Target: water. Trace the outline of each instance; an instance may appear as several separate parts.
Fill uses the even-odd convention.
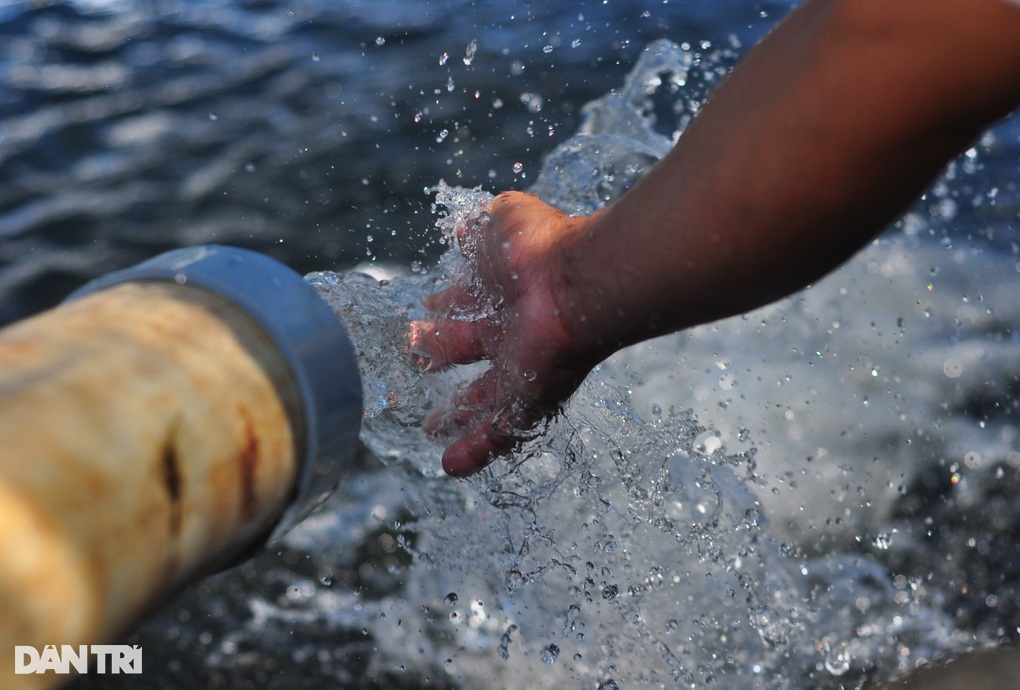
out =
[[[652,0],[613,2],[478,4],[467,0],[431,3],[391,0],[337,4],[320,0],[300,3],[157,0],[143,2],[67,0],[44,5],[7,1],[0,6],[0,272],[0,322],[8,322],[52,305],[84,281],[173,247],[210,241],[239,244],[275,255],[302,272],[349,266],[364,260],[434,261],[439,251],[428,244],[429,201],[421,190],[441,179],[468,186],[484,183],[496,189],[530,185],[542,155],[575,132],[581,105],[620,83],[642,47],[659,36],[725,42],[732,33],[748,43],[784,11],[786,3],[693,2],[682,8]]]
[[[569,13],[523,6],[482,11],[383,2],[362,9],[354,31],[351,11],[319,8],[294,15],[275,5],[57,6],[53,13],[11,9],[5,30],[32,28],[26,51],[78,51],[109,69],[140,44],[108,33],[140,30],[180,52],[176,85],[194,94],[180,102],[161,77],[149,88],[121,73],[130,108],[96,85],[88,109],[64,86],[29,89],[35,104],[5,92],[5,126],[21,133],[4,157],[5,313],[16,316],[46,300],[36,293],[163,245],[232,237],[311,269],[359,269],[309,276],[343,315],[355,336],[366,375],[366,451],[327,507],[253,562],[198,585],[133,635],[146,651],[144,686],[159,687],[726,687],[839,688],[889,678],[924,659],[1017,636],[1016,490],[1020,476],[1017,271],[1018,126],[1008,121],[964,156],[896,228],[833,275],[799,295],[758,312],[629,348],[600,367],[548,431],[516,457],[465,483],[439,476],[439,444],[419,431],[424,410],[471,371],[424,376],[402,345],[407,322],[420,314],[417,300],[459,270],[442,234],[477,207],[481,194],[439,184],[529,187],[570,211],[589,210],[615,197],[663,153],[710,86],[776,8],[740,3],[694,3],[682,11],[637,3],[571,6]],[[595,87],[589,60],[613,41],[623,64]],[[627,77],[630,64],[659,32],[691,43],[690,50],[661,46]],[[248,63],[220,71],[205,55],[219,51],[270,66],[253,77]],[[335,99],[328,84],[299,78],[330,65],[342,89]],[[174,130],[189,132],[168,162],[153,155]],[[407,165],[423,167],[402,177],[385,165],[410,149]],[[106,191],[116,205],[84,204],[82,191]],[[53,157],[52,141],[68,142],[69,169]],[[330,216],[347,203],[360,207],[338,225]],[[34,106],[50,116],[28,130]],[[356,145],[330,143],[343,129]],[[320,35],[357,41],[332,47]],[[611,39],[587,28],[612,25]],[[117,685],[113,676],[79,685]],[[399,45],[404,61],[382,58]],[[149,210],[153,193],[168,207]]]
[[[963,611],[945,607],[946,592],[928,591],[941,576],[915,542],[933,536],[932,500],[925,489],[907,484],[921,457],[957,453],[980,477],[981,452],[947,448],[931,429],[903,427],[919,400],[948,399],[930,390],[938,381],[899,373],[875,348],[880,323],[892,323],[892,345],[913,352],[921,340],[944,340],[944,324],[928,330],[916,320],[931,320],[931,305],[917,299],[917,264],[947,244],[924,245],[898,236],[883,240],[811,292],[774,308],[622,353],[594,374],[544,436],[525,445],[520,456],[465,485],[441,480],[412,505],[415,561],[433,568],[410,576],[424,592],[453,587],[479,601],[496,599],[500,606],[473,611],[477,629],[468,638],[453,631],[459,653],[448,659],[448,673],[474,687],[501,675],[489,665],[473,676],[466,655],[489,654],[501,629],[499,655],[527,685],[572,682],[586,688],[611,683],[698,687],[721,681],[726,687],[860,687],[867,679],[893,676],[939,654],[991,643],[1008,634],[998,619],[995,630],[962,627]],[[311,278],[353,327],[363,358],[389,364],[366,374],[366,389],[388,391],[367,413],[365,441],[375,454],[412,467],[419,492],[436,473],[441,448],[418,429],[428,404],[425,389],[440,398],[453,384],[416,375],[412,356],[392,352],[392,336],[417,316],[413,294],[426,294],[464,272],[453,250],[434,271],[379,283],[355,275],[317,274]],[[550,154],[533,190],[567,210],[591,212],[617,195],[670,145],[647,114],[661,89],[680,105],[670,110],[681,128],[696,105],[682,95],[695,61],[688,50],[653,43],[619,91],[587,106],[579,133]],[[786,349],[812,367],[843,357],[861,385],[842,402],[856,412],[822,410],[825,420],[845,424],[839,434],[829,432],[795,474],[787,457],[758,460],[761,445],[804,440],[808,405],[832,389],[833,373],[796,372],[808,385],[794,386],[796,366],[777,354]],[[951,339],[940,370],[950,385],[974,359],[990,361],[989,347],[1005,345],[993,379],[1012,386],[1009,370],[1017,339],[997,321],[1018,316],[1007,286],[1000,295],[961,296],[960,314],[994,334],[976,347],[960,331]],[[695,401],[723,397],[701,415],[675,407],[672,386],[644,382],[676,380],[676,356],[709,362],[710,385],[692,385]],[[487,194],[439,186],[436,199],[445,212],[438,225],[447,234],[476,215]],[[740,366],[742,341],[761,358],[777,319],[776,353],[788,369],[778,381],[765,382]],[[1005,445],[990,477],[992,487],[1016,467],[1015,428],[1008,424],[998,432]],[[873,460],[834,457],[840,437],[851,437],[853,453],[874,452]],[[944,287],[968,284],[970,280],[960,267],[937,271]],[[1017,268],[997,256],[978,269],[1007,276]],[[850,284],[870,308],[851,313],[840,308],[850,297]],[[932,227],[914,215],[905,222],[908,239]],[[763,399],[781,411],[781,422],[760,411]],[[949,486],[960,484],[957,462],[946,467]],[[954,264],[981,263],[980,254],[954,256]],[[861,341],[860,316],[878,332]],[[387,326],[359,314],[389,314]],[[428,511],[442,504],[453,508],[436,518]],[[992,551],[988,529],[981,528],[986,555]],[[739,337],[750,322],[757,338]],[[855,434],[880,436],[877,447]],[[810,296],[823,301],[811,308],[801,303]],[[954,565],[942,586],[953,588]],[[773,384],[791,391],[789,398],[772,390]],[[773,528],[765,518],[770,513],[782,521]],[[949,498],[966,504],[964,490]],[[746,428],[750,416],[763,428]],[[790,330],[802,336],[791,347]],[[463,614],[452,613],[454,631]]]

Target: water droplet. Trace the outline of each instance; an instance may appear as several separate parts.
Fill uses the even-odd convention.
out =
[[[217,121],[219,116],[215,113],[210,111],[208,114],[209,119],[212,121]]]
[[[466,48],[465,53],[463,60],[464,64],[469,66],[471,65],[476,54],[478,45],[476,40],[472,39]]]
[[[826,650],[824,661],[824,666],[829,673],[835,676],[843,676],[850,668],[851,662],[849,654],[844,643],[839,643]]]
[[[542,650],[541,658],[542,662],[548,665],[555,663],[558,658],[560,651],[559,647],[554,644],[550,644]]]
[[[527,381],[532,382],[537,379],[537,373],[533,370],[526,370],[523,374],[523,378]]]
[[[614,599],[618,596],[619,592],[619,588],[616,584],[605,586],[602,590],[602,598],[605,600],[609,600]]]
[[[381,36],[377,36],[375,40],[375,44],[378,46],[382,46],[386,44],[386,39]]]
[[[450,593],[446,595],[445,599],[444,599],[447,604],[451,605],[455,605],[459,599],[458,595],[454,592],[450,592]]]
[[[443,52],[438,61],[440,66],[444,66],[447,62],[449,58],[449,57],[448,53]]]
[[[313,62],[319,62],[320,60],[318,53],[314,52],[313,52],[311,57]]]
[[[876,535],[873,541],[873,545],[880,550],[886,550],[890,548],[892,540],[889,534],[883,532]]]
[[[539,93],[522,93],[520,97],[521,103],[525,105],[528,111],[532,113],[537,113],[542,110],[544,103],[544,99]],[[529,133],[531,133],[531,128],[529,128]]]
[[[505,661],[509,659],[509,646],[511,642],[511,636],[513,632],[517,630],[517,626],[511,623],[502,634],[500,643],[498,647],[498,653],[501,659]]]
[[[515,162],[513,165],[513,172],[518,174],[522,172],[523,168],[523,164],[519,162]]]

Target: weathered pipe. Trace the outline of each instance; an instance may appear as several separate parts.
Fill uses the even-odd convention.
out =
[[[334,490],[356,449],[362,411],[361,388],[353,348],[333,311],[297,273],[264,255],[235,248],[207,246],[174,251],[87,285],[59,307],[0,331],[0,676],[4,688],[49,686],[68,679],[59,675],[14,675],[14,646],[87,645],[117,642],[149,612],[201,576],[238,562],[295,524]]]

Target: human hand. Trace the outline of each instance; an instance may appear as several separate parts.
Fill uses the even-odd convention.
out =
[[[585,315],[579,299],[579,284],[572,266],[576,263],[578,245],[589,217],[569,216],[522,192],[506,192],[494,198],[481,217],[457,229],[457,239],[468,270],[452,285],[422,302],[435,318],[412,324],[412,346],[429,357],[429,372],[453,365],[486,360],[491,364],[481,377],[457,391],[446,409],[434,410],[425,424],[427,432],[437,435],[460,435],[443,455],[443,469],[453,477],[472,474],[534,435],[541,424],[552,417],[598,361],[585,336]]]

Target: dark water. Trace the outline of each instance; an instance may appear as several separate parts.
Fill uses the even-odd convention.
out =
[[[426,188],[440,181],[489,189],[524,188],[534,183],[543,155],[575,132],[583,104],[619,86],[645,45],[663,36],[707,51],[727,45],[738,55],[788,9],[789,4],[728,0],[487,3],[398,0],[340,3],[316,2],[98,2],[14,3],[0,6],[0,322],[10,322],[51,305],[86,280],[177,246],[214,241],[245,246],[279,258],[301,272],[348,268],[366,261],[403,266],[433,261],[440,252]],[[355,546],[311,548],[292,541],[191,589],[131,636],[146,651],[144,676],[82,678],[75,687],[475,688],[448,669],[447,660],[420,649],[407,649],[408,668],[390,658],[381,663],[372,624],[354,625],[360,608],[403,593],[410,556],[395,545],[406,534],[399,502],[386,503],[387,473],[367,451],[333,505],[342,524],[358,525]],[[883,529],[900,533],[897,550],[846,522],[814,545],[870,557],[915,589],[931,590],[923,601],[980,641],[1017,639],[1020,620],[1016,495],[1020,414],[1016,366],[1002,365],[995,377],[932,400],[920,427],[957,429],[960,421],[1014,431],[978,449],[990,460],[972,469],[966,495],[952,478],[969,470],[933,454],[931,465],[909,465]],[[1019,266],[1020,126],[1014,118],[997,128],[913,209],[923,236],[932,282],[950,281],[952,255]],[[999,360],[1020,357],[1010,298],[986,291],[1004,319],[979,336]],[[791,667],[790,687],[857,687],[867,664],[842,678]],[[972,343],[966,324],[949,317],[926,347],[937,357],[943,344]],[[959,295],[981,293],[980,276],[963,273],[935,311],[957,314]],[[790,342],[754,342],[763,359],[782,361]],[[352,612],[340,618],[319,614],[324,591]],[[741,381],[755,408],[774,405],[775,391],[756,396],[749,376]],[[757,379],[781,378],[787,365],[761,365]],[[888,369],[907,366],[913,353],[886,353]],[[260,601],[278,606],[274,625],[262,625]],[[817,431],[837,447],[847,431],[827,431],[820,420]],[[850,446],[860,457],[872,457],[869,440]],[[799,390],[824,386],[817,378],[798,378]],[[807,338],[840,344],[830,330]],[[912,399],[904,387],[888,397]]]
[[[640,49],[653,38],[723,41],[733,34],[749,42],[785,10],[782,3],[714,2],[430,2],[387,0],[380,2],[100,2],[12,3],[0,14],[0,321],[10,321],[49,305],[84,280],[173,247],[212,241],[237,244],[269,253],[302,271],[347,266],[371,257],[408,262],[429,253],[429,200],[422,190],[438,180],[497,189],[525,186],[543,153],[574,131],[580,105],[618,84]],[[478,46],[469,66],[463,60],[472,41]]]

